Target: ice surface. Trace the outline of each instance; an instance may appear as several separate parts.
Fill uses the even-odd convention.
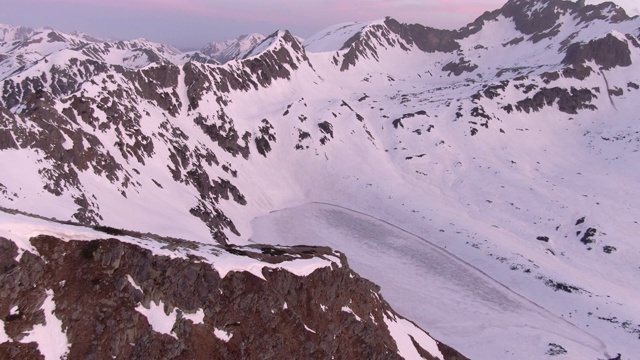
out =
[[[562,343],[573,354],[596,357],[605,350],[602,342],[563,319],[552,314],[494,280],[479,270],[434,245],[427,240],[369,216],[322,204],[309,204],[289,209],[285,209],[255,220],[253,241],[291,246],[303,238],[307,244],[331,246],[345,252],[351,266],[356,272],[380,285],[382,294],[400,314],[416,322],[437,338],[447,339],[449,344],[473,358],[492,358],[506,351],[516,357],[530,358],[531,354],[541,353],[548,342]]]

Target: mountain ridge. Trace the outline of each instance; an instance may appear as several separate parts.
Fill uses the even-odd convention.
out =
[[[581,7],[568,1],[511,2],[458,30],[439,30],[420,25],[401,24],[392,19],[334,27],[302,42],[286,31],[277,31],[240,58],[218,65],[145,42],[87,46],[52,31],[3,53],[0,119],[0,161],[7,170],[0,178],[1,205],[90,225],[104,225],[222,244],[248,244],[254,234],[251,220],[274,211],[316,201],[331,203],[366,213],[431,240],[561,318],[575,316],[576,328],[596,334],[607,346],[581,344],[550,335],[554,330],[500,334],[527,338],[526,346],[508,348],[516,354],[545,354],[549,343],[560,344],[573,356],[602,356],[606,353],[633,353],[639,321],[633,314],[634,275],[633,256],[639,250],[632,240],[637,215],[634,164],[638,147],[633,98],[640,83],[634,71],[638,65],[640,24],[610,5]],[[507,345],[495,344],[485,350],[453,335],[452,345],[473,357],[496,356]],[[420,317],[420,326],[429,327],[430,322],[408,306],[398,311]],[[366,276],[390,284],[385,275],[365,267]],[[617,276],[608,283],[597,275],[615,268]],[[612,189],[605,176],[613,176],[619,186]],[[437,337],[448,330],[435,324]],[[483,342],[492,336],[478,328]]]

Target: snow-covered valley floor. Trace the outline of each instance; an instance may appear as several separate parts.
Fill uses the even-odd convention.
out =
[[[381,293],[398,311],[429,331],[436,338],[442,339],[474,359],[509,358],[518,359],[547,357],[555,344],[562,346],[572,359],[594,359],[615,354],[597,337],[521,295],[426,239],[385,221],[357,211],[330,204],[310,203],[280,210],[253,220],[253,242],[286,245],[306,244],[330,246],[345,252],[353,269],[381,286]]]

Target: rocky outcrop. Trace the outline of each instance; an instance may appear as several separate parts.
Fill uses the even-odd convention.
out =
[[[290,79],[293,72],[303,66],[311,66],[304,49],[297,39],[287,31],[283,32],[276,32],[265,39],[263,43],[271,43],[270,47],[257,54],[248,53],[238,64],[231,64],[227,66],[209,66],[190,62],[185,64],[182,69],[186,75],[184,81],[187,88],[187,93],[189,100],[189,110],[196,110],[205,94],[214,94],[218,99],[218,103],[225,104],[224,96],[232,91],[249,91],[270,86],[274,81],[282,79]]]
[[[334,61],[336,65],[340,64],[340,70],[345,71],[356,65],[359,59],[368,59],[379,60],[379,51],[382,49],[398,47],[407,52],[413,46],[426,53],[443,52],[452,52],[457,50],[461,47],[456,40],[460,38],[458,33],[454,31],[436,29],[417,24],[403,24],[392,18],[387,17],[382,24],[371,25],[354,35],[343,45],[342,50],[347,50],[342,56],[342,62]]]
[[[533,2],[528,0],[510,0],[501,8],[501,12],[505,17],[512,18],[515,24],[517,30],[526,35],[533,35],[559,31],[555,28],[562,13],[571,9],[575,4],[565,0],[541,0]]]
[[[559,111],[569,114],[577,114],[579,110],[587,109],[592,110],[598,109],[594,105],[590,104],[592,100],[597,97],[588,89],[580,89],[572,88],[569,90],[562,88],[557,87],[553,88],[542,88],[534,95],[518,102],[515,107],[519,111],[523,111],[527,113],[540,111],[544,106],[551,106],[557,103]]]
[[[479,67],[463,57],[460,57],[457,61],[453,61],[448,63],[442,67],[442,71],[448,72],[456,76],[459,76],[465,72],[472,72]]]
[[[262,126],[260,126],[259,131],[260,135],[255,137],[255,143],[258,153],[266,157],[268,152],[272,150],[271,146],[271,142],[276,142],[276,136],[273,125],[266,119],[262,119]]]
[[[167,359],[346,358],[401,359],[400,340],[412,339],[414,350],[425,358],[466,359],[455,350],[434,340],[424,343],[424,333],[395,313],[379,294],[377,286],[353,273],[343,255],[323,247],[278,248],[267,246],[237,247],[210,247],[186,241],[157,237],[123,242],[117,234],[141,235],[109,228],[98,228],[115,236],[101,240],[79,241],[47,235],[34,236],[28,239],[31,249],[20,248],[13,239],[0,237],[0,334],[6,334],[6,340],[0,344],[0,358],[56,358],[64,354],[66,359],[100,359],[108,357],[138,359],[160,358]],[[309,274],[295,274],[286,269],[304,261],[323,264]],[[397,333],[386,325],[391,322],[407,323],[422,336]],[[50,339],[57,339],[54,344],[32,335],[45,330]]]
[[[631,56],[631,52],[627,43],[619,39],[611,34],[609,34],[603,38],[592,40],[585,44],[579,43],[574,43],[567,48],[565,57],[561,63],[572,66],[575,69],[583,68],[586,61],[593,61],[603,69],[608,70],[615,67],[626,67],[632,65]]]
[[[386,27],[378,24],[370,26],[365,32],[360,32],[354,35],[343,45],[342,50],[347,50],[342,56],[341,64],[337,59],[334,59],[334,65],[340,64],[340,70],[345,71],[356,65],[359,60],[363,58],[368,59],[379,60],[378,50],[378,46],[386,47],[387,46],[395,46],[390,37],[391,31]]]
[[[455,31],[435,29],[418,24],[401,24],[396,20],[389,17],[385,19],[384,23],[392,32],[398,34],[408,45],[415,44],[417,48],[424,52],[432,53],[435,52],[452,52],[459,49],[460,45],[455,41],[458,37]]]

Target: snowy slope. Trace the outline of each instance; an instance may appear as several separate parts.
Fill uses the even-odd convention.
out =
[[[332,26],[324,30],[305,40],[303,44],[308,52],[320,52],[335,51],[343,49],[347,43],[349,39],[361,32],[368,24],[366,23],[361,23],[356,22],[352,23],[345,23]]]
[[[571,358],[629,357],[640,352],[640,320],[636,231],[640,220],[638,111],[635,99],[640,88],[640,20],[609,4],[582,7],[572,2],[555,0],[511,1],[456,32],[402,24],[392,19],[336,25],[301,42],[286,31],[278,31],[238,59],[219,66],[194,62],[151,43],[140,47],[162,54],[159,59],[123,57],[131,48],[100,45],[100,56],[79,52],[69,45],[40,43],[14,50],[45,57],[18,65],[18,55],[3,60],[4,88],[0,118],[1,205],[49,216],[211,242],[316,243],[344,249],[358,271],[382,285],[382,293],[411,318],[472,358],[543,358],[564,349]],[[455,263],[453,273],[485,284],[484,289],[510,299],[514,315],[505,312],[501,301],[473,292],[471,283],[434,270],[423,258],[435,258],[438,264]],[[457,304],[449,317],[443,308],[432,316],[424,304],[432,286],[444,304]],[[437,284],[425,283],[410,296],[405,295],[424,272]],[[346,208],[342,215],[328,215],[313,202]],[[456,331],[436,325],[448,319],[455,321]],[[402,261],[409,264],[399,272],[385,270]],[[277,209],[289,217],[260,218]],[[470,336],[467,327],[482,333],[482,343]],[[283,220],[297,224],[289,229],[274,225]],[[382,267],[374,256],[387,257]],[[366,217],[352,220],[354,212]],[[470,293],[462,301],[459,292]]]

